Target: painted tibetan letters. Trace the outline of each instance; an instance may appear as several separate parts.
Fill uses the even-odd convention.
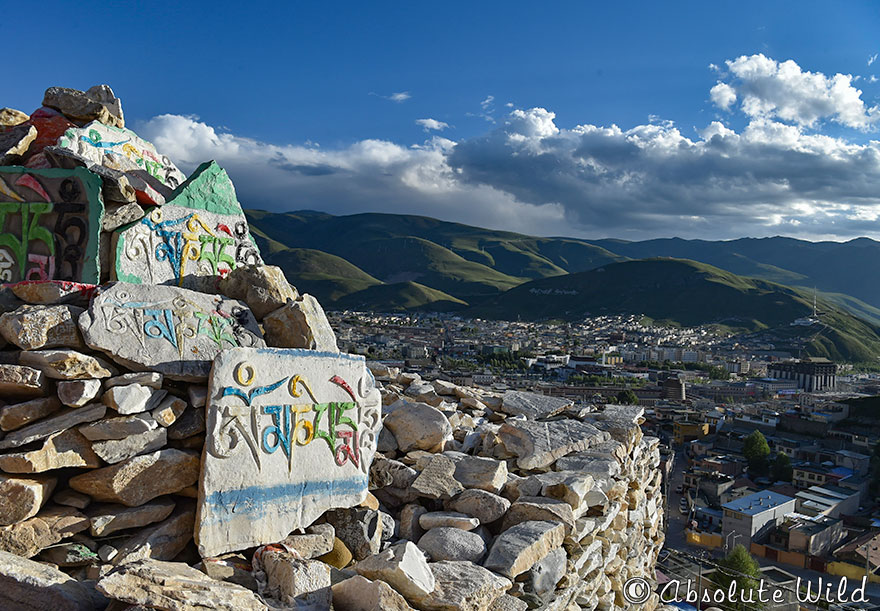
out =
[[[224,349],[239,347],[264,347],[265,343],[252,313],[246,305],[240,301],[169,286],[153,286],[116,283],[103,290],[92,299],[89,309],[81,314],[79,324],[85,341],[92,348],[106,353],[117,362],[134,370],[158,371],[173,379],[195,381],[207,379],[214,356]]]
[[[297,528],[308,526],[328,509],[353,506],[363,501],[367,492],[368,474],[381,424],[381,398],[362,356],[295,349],[238,349],[224,350],[214,362],[209,383],[209,401],[206,414],[207,434],[200,480],[196,538],[201,556],[206,557],[280,540]]]
[[[217,277],[224,276],[238,265],[263,263],[259,252],[249,232],[247,223],[228,175],[213,161],[201,165],[173,195],[173,199],[163,206],[154,209],[139,221],[116,234],[115,259],[115,276],[118,280],[140,284],[165,284],[205,290],[214,288]]]
[[[99,240],[103,210],[100,178],[82,168],[70,170],[56,169],[30,169],[13,166],[0,168],[0,284],[31,280],[60,280],[95,284],[99,282]]]

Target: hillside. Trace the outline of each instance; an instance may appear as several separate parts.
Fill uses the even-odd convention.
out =
[[[363,311],[391,312],[404,311],[416,311],[420,310],[437,312],[459,310],[468,306],[465,302],[435,289],[413,282],[402,282],[400,283],[375,285],[337,300],[333,306],[339,309],[347,309]]]
[[[714,325],[741,332],[761,332],[771,339],[797,346],[803,345],[808,354],[848,360],[872,360],[880,351],[880,328],[859,319],[827,301],[819,301],[823,324],[809,327],[793,327],[788,324],[812,311],[812,297],[809,293],[762,280],[742,277],[706,264],[680,259],[650,259],[613,264],[586,272],[532,281],[466,310],[465,315],[496,319],[546,320],[551,319],[575,320],[590,316],[614,314],[643,314],[659,322],[689,326]]]

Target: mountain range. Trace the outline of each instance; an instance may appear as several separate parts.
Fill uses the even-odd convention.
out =
[[[867,280],[880,272],[880,243],[863,237],[847,242],[813,242],[781,237],[720,241],[659,239],[636,242],[608,239],[546,238],[480,228],[418,216],[370,213],[342,216],[310,211],[283,213],[247,210],[248,221],[267,263],[280,266],[300,291],[315,294],[327,309],[354,309],[378,311],[460,311],[467,316],[502,319],[576,319],[599,314],[640,313],[658,321],[686,325],[710,324],[741,332],[779,331],[775,335],[805,346],[808,353],[850,360],[871,360],[880,353],[880,287]],[[814,300],[820,305],[822,327],[791,327],[791,321],[811,314]]]

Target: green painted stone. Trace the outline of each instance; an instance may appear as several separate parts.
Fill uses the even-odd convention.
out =
[[[84,168],[66,169],[31,169],[18,166],[0,167],[0,284],[27,280],[60,280],[98,285],[100,278],[99,246],[104,207],[101,192],[102,180]]]
[[[250,234],[244,214],[236,196],[234,187],[226,172],[214,162],[202,163],[189,178],[174,191],[167,204],[153,209],[141,220],[125,227],[115,233],[115,263],[113,273],[114,279],[137,284],[156,284],[173,285],[199,290],[215,289],[217,280],[239,265],[263,263],[259,251]]]

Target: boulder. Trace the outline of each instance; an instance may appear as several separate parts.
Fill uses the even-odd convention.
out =
[[[217,611],[264,611],[268,608],[255,593],[241,586],[224,581],[212,579],[200,571],[180,562],[166,562],[149,559],[143,559],[117,567],[98,582],[97,589],[107,597],[134,605],[143,605],[150,608],[169,609],[176,611],[203,611],[208,608]]]
[[[61,403],[69,407],[81,407],[87,404],[93,400],[100,394],[102,385],[100,379],[85,379],[81,380],[72,380],[62,381],[57,384],[57,391],[58,397]]]
[[[531,392],[516,391],[508,390],[503,396],[499,410],[510,415],[525,417],[532,420],[546,418],[558,414],[573,405],[573,400],[565,398],[543,395]]]
[[[489,608],[493,601],[506,592],[512,585],[509,580],[471,562],[463,561],[443,561],[429,564],[430,568],[435,580],[435,587],[430,594],[420,597],[413,601],[418,608],[427,611],[482,611]]]
[[[76,580],[59,570],[46,564],[33,561],[5,551],[0,551],[0,589],[4,608],[27,611],[92,611],[96,608],[97,601],[90,585]]]
[[[0,454],[0,470],[9,473],[40,473],[68,467],[91,468],[96,468],[102,465],[101,461],[92,449],[88,440],[77,429],[69,429],[49,436],[44,440],[40,448],[13,453]]]
[[[494,541],[483,566],[512,579],[528,570],[553,550],[561,546],[565,535],[565,529],[564,524],[544,521],[527,521],[519,524],[501,533]]]
[[[307,528],[304,534],[294,534],[290,535],[281,542],[285,548],[295,552],[302,558],[310,559],[325,555],[332,551],[335,537],[335,528],[330,524],[315,524]]]
[[[382,524],[377,510],[366,508],[346,508],[329,511],[325,515],[325,520],[335,528],[335,536],[339,538],[351,552],[355,560],[361,560],[379,551],[382,537]]]
[[[219,283],[219,291],[230,298],[237,299],[245,302],[259,321],[267,315],[283,306],[289,301],[297,300],[298,295],[296,291],[287,281],[281,269],[275,266],[257,265],[241,265],[229,272]]]
[[[84,310],[79,307],[70,305],[39,306],[35,305],[24,305],[13,311],[0,315],[0,333],[9,342],[24,350],[34,350],[52,348],[80,348],[84,346],[77,324],[78,317]]]
[[[33,125],[27,124],[21,124],[10,128],[0,129],[0,165],[15,165],[20,163],[22,158],[27,152],[31,145],[36,139],[38,135],[38,131]]]
[[[29,120],[30,116],[21,111],[7,107],[0,108],[0,126],[14,126],[22,124]]]
[[[105,418],[93,423],[80,426],[79,430],[82,435],[91,441],[114,440],[121,440],[133,435],[138,435],[155,429],[159,426],[150,414],[142,413],[134,415]]]
[[[9,433],[0,442],[0,449],[15,448],[30,443],[44,439],[78,425],[94,421],[103,417],[106,411],[106,407],[100,404],[93,404],[86,407],[64,411],[38,421]]]
[[[281,551],[266,550],[260,553],[259,561],[266,575],[266,586],[262,593],[263,597],[270,597],[294,608],[330,609],[332,597],[331,590],[330,566],[317,560],[302,559],[293,554]]]
[[[93,442],[92,448],[99,457],[109,464],[114,464],[141,454],[161,449],[166,445],[167,439],[166,429],[162,427],[132,435],[128,436],[122,439],[107,440]]]
[[[448,420],[438,409],[423,403],[409,403],[385,416],[384,424],[394,435],[401,452],[408,452],[412,450],[431,450],[452,436],[452,428]]]
[[[40,370],[50,379],[67,380],[90,378],[103,378],[115,375],[115,368],[102,359],[68,349],[54,349],[22,352],[20,358],[20,364]]]
[[[139,528],[166,519],[176,507],[174,501],[167,497],[161,497],[137,507],[127,507],[123,505],[105,504],[94,506],[89,510],[90,531],[93,537],[103,537],[118,531],[133,528]]]
[[[585,450],[591,446],[608,440],[611,436],[606,432],[600,431],[591,424],[572,420],[560,420],[548,422],[540,422],[528,420],[507,420],[502,425],[498,434],[506,450],[517,457],[517,465],[522,469],[539,469],[551,466],[555,460],[570,453]]]
[[[79,90],[61,87],[51,87],[46,90],[43,101],[43,106],[56,109],[72,120],[86,122],[97,120],[104,124],[119,127],[124,127],[124,120],[120,100],[115,97],[111,88],[107,85],[97,85],[84,92]]]
[[[454,512],[428,512],[420,516],[419,523],[424,530],[429,531],[434,528],[447,527],[455,528],[469,531],[475,529],[480,525],[479,520],[465,514]]]
[[[419,600],[432,592],[435,586],[435,580],[423,553],[413,542],[409,541],[393,546],[358,563],[354,567],[358,574],[372,580],[383,580],[410,601]]]
[[[88,528],[88,518],[73,508],[47,505],[40,513],[24,521],[8,526],[0,527],[0,550],[12,553],[29,558],[34,556],[44,549]]]
[[[103,403],[121,415],[127,415],[138,414],[156,408],[168,393],[164,390],[157,390],[135,383],[122,386],[114,386],[108,389],[101,398]]]
[[[126,540],[112,560],[112,564],[119,566],[139,560],[147,558],[158,560],[171,560],[178,556],[193,538],[194,516],[192,502],[188,501],[179,507],[167,518],[161,522],[141,530],[132,537]]]
[[[463,513],[477,518],[481,524],[488,524],[502,517],[511,506],[511,502],[507,499],[496,494],[479,489],[469,489],[459,494],[448,503],[448,509]]]
[[[360,575],[356,575],[337,583],[332,586],[332,594],[333,608],[337,611],[412,611],[412,607],[408,605],[404,597],[383,581],[379,580],[372,581]]]
[[[455,527],[437,527],[430,530],[419,539],[418,547],[427,553],[434,562],[445,560],[479,562],[485,556],[487,549],[485,541],[478,534]]]
[[[301,348],[326,352],[338,352],[335,333],[331,327],[322,308],[317,300],[310,295],[304,294],[266,315],[263,320],[267,345],[285,348]]]
[[[37,514],[51,494],[57,482],[56,478],[40,477],[36,478],[14,477],[0,474],[0,525],[5,526],[21,522]]]
[[[8,364],[0,364],[0,395],[7,399],[25,399],[45,396],[49,389],[49,383],[46,376],[40,370],[30,367]]]
[[[411,485],[411,489],[418,495],[429,499],[448,500],[460,493],[465,488],[454,478],[455,466],[453,460],[446,456],[439,454],[431,457],[429,462]]]

